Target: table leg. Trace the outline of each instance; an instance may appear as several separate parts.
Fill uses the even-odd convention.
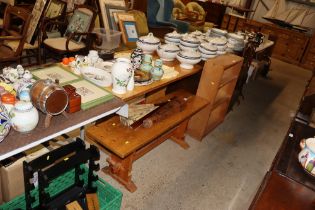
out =
[[[111,153],[108,159],[107,157],[107,161],[110,165],[102,169],[103,172],[109,175],[119,182],[120,183],[125,186],[128,191],[132,192],[136,191],[137,188],[133,181],[131,180],[131,176],[132,164],[134,160],[134,154],[132,154],[123,159]]]
[[[189,148],[189,146],[187,142],[185,140],[185,134],[187,127],[189,119],[186,120],[179,124],[179,126],[172,132],[172,136],[169,138],[172,140],[176,143],[179,144],[182,148],[187,149]]]
[[[80,138],[83,140],[85,140],[85,127],[83,126],[81,127],[80,128]]]

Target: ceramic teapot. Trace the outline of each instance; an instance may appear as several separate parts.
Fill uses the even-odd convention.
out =
[[[310,138],[306,139],[302,139],[300,142],[301,151],[300,152],[298,156],[298,159],[303,168],[310,174],[314,176],[315,176],[315,138]]]

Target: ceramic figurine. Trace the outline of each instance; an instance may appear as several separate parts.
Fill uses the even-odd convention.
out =
[[[3,75],[7,80],[8,78],[9,82],[14,83],[19,77],[19,75],[18,70],[11,67],[7,67],[3,69]]]
[[[31,102],[22,101],[18,101],[13,108],[10,113],[12,127],[17,131],[22,133],[29,132],[34,129],[37,125],[39,120],[39,117],[37,109],[33,106]]]
[[[130,59],[124,58],[118,58],[112,67],[112,77],[113,87],[112,91],[117,94],[122,94],[126,93],[128,83],[132,75],[132,68],[131,64]]]
[[[298,159],[302,167],[310,174],[314,176],[315,176],[315,168],[314,170],[315,164],[315,138],[310,138],[306,139],[302,139],[300,143],[301,150],[298,156]]]
[[[155,81],[157,81],[161,79],[164,73],[164,72],[162,68],[163,61],[161,59],[157,59],[155,62],[155,65],[151,70],[152,79]]]
[[[22,78],[24,73],[24,69],[22,65],[17,65],[16,69],[17,69],[19,76],[19,78]]]
[[[143,59],[144,54],[142,49],[138,48],[136,48],[131,54],[131,62],[133,70],[139,69]]]
[[[87,56],[89,60],[89,64],[93,66],[95,65],[99,58],[98,52],[95,50],[90,50],[88,56]]]
[[[28,80],[30,81],[33,77],[33,75],[29,72],[31,71],[25,70],[23,77],[23,79]]]
[[[11,127],[9,114],[7,110],[4,105],[0,104],[0,142],[4,140],[4,139],[8,134],[10,130],[10,126]]]

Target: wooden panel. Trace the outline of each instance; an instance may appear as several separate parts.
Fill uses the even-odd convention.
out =
[[[192,96],[188,93],[180,92],[180,96],[187,97],[188,99],[187,104],[184,110],[180,112],[175,113],[170,117],[168,117],[160,122],[155,124],[151,128],[147,128],[139,127],[135,130],[131,128],[126,127],[120,124],[118,116],[115,116],[108,120],[104,122],[94,126],[88,128],[86,133],[88,137],[102,145],[106,148],[120,157],[124,158],[152,141],[164,133],[173,128],[180,123],[191,116],[204,107],[208,104],[208,101],[202,98],[196,96]]]
[[[197,95],[206,99],[210,102],[207,106],[191,118],[188,125],[187,133],[196,139],[200,140],[206,135],[215,127],[223,121],[230,101],[231,97],[233,93],[238,76],[242,65],[243,58],[233,55],[227,54],[229,55],[219,56],[214,59],[209,59],[205,64],[202,74],[197,92]]]

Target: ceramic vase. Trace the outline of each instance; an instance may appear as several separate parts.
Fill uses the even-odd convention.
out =
[[[11,127],[9,114],[7,110],[4,105],[0,104],[0,142],[4,140],[4,139],[8,134],[10,130],[10,126]]]
[[[11,121],[12,126],[16,131],[24,133],[30,132],[32,130],[37,126],[39,119],[39,115],[37,109],[33,106],[31,102],[22,101],[18,101],[13,108],[10,113]]]
[[[124,58],[118,58],[112,67],[112,75],[113,87],[112,91],[117,94],[122,94],[126,93],[127,89],[127,86],[129,81],[132,76],[132,68],[131,64],[130,59]]]
[[[138,48],[136,48],[131,54],[131,62],[133,70],[139,69],[143,59],[144,54],[142,49]]]
[[[163,68],[162,70],[162,65],[163,63],[161,59],[157,59],[155,62],[155,64],[153,68],[151,70],[152,79],[155,81],[157,81],[161,79],[164,73]]]

